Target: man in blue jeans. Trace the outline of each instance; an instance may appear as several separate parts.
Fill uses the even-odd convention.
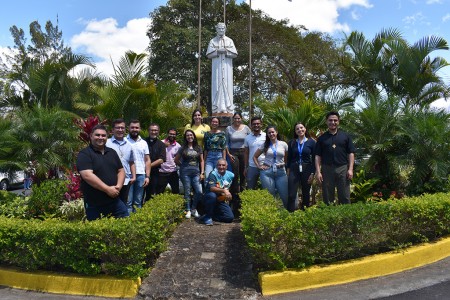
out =
[[[229,190],[234,177],[233,173],[227,170],[227,161],[224,159],[219,159],[215,169],[210,173],[206,185],[206,192],[203,199],[203,203],[206,214],[200,218],[200,223],[207,225],[213,225],[213,220],[219,222],[230,223],[233,221],[234,217],[232,210],[228,203],[233,198]]]

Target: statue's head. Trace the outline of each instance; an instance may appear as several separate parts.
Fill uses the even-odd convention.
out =
[[[217,24],[215,28],[216,28],[217,35],[221,37],[225,35],[226,27],[225,23],[224,23],[221,22]]]

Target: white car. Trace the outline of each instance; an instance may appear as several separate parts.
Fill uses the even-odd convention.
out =
[[[14,171],[12,178],[9,178],[7,173],[1,173],[0,171],[0,190],[7,190],[14,186],[19,186],[23,184],[24,182],[24,172],[22,171],[16,171],[15,173]]]

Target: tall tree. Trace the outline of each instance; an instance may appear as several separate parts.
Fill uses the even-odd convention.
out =
[[[371,95],[381,92],[399,96],[405,106],[412,105],[428,105],[435,100],[450,96],[450,90],[436,72],[449,65],[446,60],[438,56],[432,57],[432,53],[437,50],[449,50],[448,44],[444,39],[434,36],[426,37],[411,45],[405,40],[397,29],[387,29],[379,32],[372,41],[367,40],[363,34],[355,31],[348,36],[345,43],[345,48],[351,56],[343,60],[343,64],[346,68],[348,76],[347,84],[355,89],[356,94]]]
[[[326,89],[340,81],[341,75],[339,53],[330,37],[319,33],[309,33],[302,27],[289,26],[287,21],[277,21],[265,15],[260,11],[253,11],[252,50],[252,59],[254,67],[252,69],[252,89],[255,94],[259,93],[270,100],[278,95],[286,95],[291,89],[299,89],[306,93]],[[150,40],[150,76],[157,80],[173,80],[186,86],[195,94],[197,93],[197,78],[198,24],[199,0],[172,0],[150,13],[153,21],[148,33]],[[249,56],[249,33],[248,28],[249,6],[245,3],[238,4],[230,0],[227,4],[227,35],[234,40],[239,55],[234,61],[235,101],[239,109],[245,109],[248,100]],[[202,1],[202,58],[201,73],[202,81],[201,88],[202,104],[207,105],[210,95],[210,78],[211,66],[205,55],[208,41],[215,36],[214,26],[218,22],[222,22],[222,1]]]
[[[15,45],[10,49],[12,54],[8,55],[0,67],[0,73],[4,81],[5,88],[0,106],[11,108],[31,107],[37,104],[47,107],[60,107],[67,110],[73,110],[74,96],[77,92],[77,81],[69,74],[74,68],[83,65],[94,66],[86,56],[73,54],[70,48],[65,46],[58,25],[54,26],[51,21],[47,21],[44,32],[38,22],[34,21],[30,25],[31,43],[27,43],[24,30],[14,26],[10,29]]]

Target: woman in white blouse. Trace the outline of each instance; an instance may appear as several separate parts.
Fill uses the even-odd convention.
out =
[[[283,205],[287,210],[288,200],[288,181],[285,166],[287,158],[288,146],[286,142],[279,140],[278,132],[275,126],[268,126],[266,130],[266,141],[255,153],[253,159],[255,164],[261,171],[260,175],[262,187],[268,190],[274,197],[277,196],[282,200]],[[258,157],[263,153],[265,153],[265,159],[262,165],[258,163]]]

